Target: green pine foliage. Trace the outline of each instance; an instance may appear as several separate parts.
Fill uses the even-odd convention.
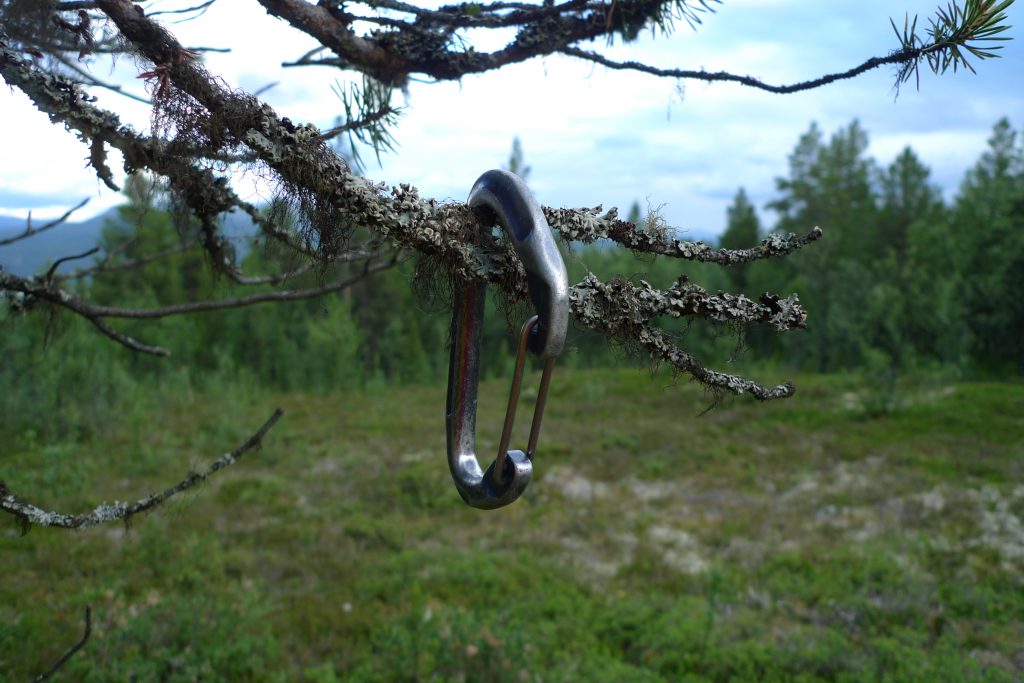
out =
[[[891,374],[944,367],[961,374],[1019,373],[1024,370],[1022,298],[1018,294],[1024,284],[1024,153],[1017,133],[1005,118],[996,125],[988,149],[967,176],[953,204],[947,206],[924,164],[909,147],[884,169],[867,156],[868,136],[856,121],[836,132],[828,141],[814,124],[801,138],[791,156],[788,176],[777,179],[778,197],[768,205],[779,217],[774,230],[800,233],[817,224],[826,234],[820,242],[786,259],[753,263],[745,293],[797,291],[809,312],[807,331],[782,337],[754,332],[747,339],[757,356],[767,355],[808,370],[828,372],[854,370]],[[738,196],[730,211],[730,229],[735,216],[747,210],[745,197]]]

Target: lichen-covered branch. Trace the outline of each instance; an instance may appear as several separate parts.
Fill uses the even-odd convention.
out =
[[[643,323],[657,317],[666,316],[673,318],[698,317],[721,322],[739,322],[747,324],[771,324],[778,332],[805,327],[806,314],[795,293],[784,300],[765,294],[762,302],[755,302],[742,295],[735,295],[722,292],[711,294],[701,286],[688,282],[685,274],[672,286],[664,290],[658,290],[642,279],[638,285],[622,278],[604,283],[591,273],[582,282],[570,289],[576,301],[583,305],[589,302],[600,301],[602,307],[614,306],[619,316],[635,323]]]
[[[654,359],[667,364],[676,371],[690,374],[694,379],[713,391],[727,391],[737,395],[748,393],[760,401],[789,397],[795,392],[794,384],[787,383],[773,387],[765,387],[749,379],[708,369],[694,356],[679,348],[670,334],[651,325],[648,318],[639,313],[636,306],[615,296],[615,287],[592,286],[584,288],[579,287],[570,289],[570,305],[575,316],[585,325],[605,334],[612,339],[624,344],[642,349]]]
[[[213,216],[236,207],[247,213],[265,234],[297,251],[312,253],[298,236],[269,220],[261,211],[239,198],[230,188],[225,179],[198,165],[200,159],[178,153],[164,142],[138,133],[129,126],[121,123],[118,115],[95,106],[79,84],[61,75],[44,72],[20,56],[9,44],[4,32],[0,28],[0,74],[8,84],[19,88],[55,123],[62,124],[77,132],[80,139],[90,147],[90,161],[105,160],[104,144],[117,148],[123,154],[126,171],[147,168],[166,178],[191,209],[199,216]],[[109,184],[110,172],[102,164],[95,169],[101,178]]]
[[[205,481],[222,469],[236,462],[248,452],[260,446],[263,438],[283,415],[283,410],[278,407],[263,425],[238,448],[217,459],[202,471],[190,473],[179,482],[161,492],[152,494],[131,503],[116,501],[112,504],[101,504],[88,513],[73,515],[46,510],[22,500],[12,492],[0,480],[0,510],[16,517],[26,526],[35,525],[68,529],[80,529],[119,520],[127,521],[134,515],[154,509],[176,495]]]
[[[817,226],[804,235],[771,233],[757,247],[735,250],[714,248],[705,243],[677,239],[667,230],[639,229],[634,224],[617,219],[617,208],[604,213],[601,206],[590,209],[560,209],[544,207],[543,211],[550,226],[566,240],[590,243],[600,239],[609,239],[636,252],[655,254],[688,260],[726,265],[735,265],[772,257],[785,256],[821,238],[822,230]]]

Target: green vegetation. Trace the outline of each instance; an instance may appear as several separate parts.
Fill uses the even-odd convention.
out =
[[[768,382],[796,379],[797,397],[768,405],[732,398],[704,413],[715,400],[677,378],[620,366],[627,352],[574,328],[553,381],[535,480],[520,503],[488,514],[467,508],[456,496],[444,460],[443,404],[448,316],[444,299],[426,297],[410,263],[323,299],[148,321],[114,321],[123,332],[172,349],[170,360],[133,355],[66,314],[51,309],[21,314],[39,302],[11,301],[0,314],[0,476],[12,490],[38,505],[70,512],[160,489],[238,445],[280,404],[287,414],[258,451],[199,489],[130,525],[73,533],[0,527],[0,683],[25,680],[43,671],[80,636],[84,606],[95,609],[94,636],[61,674],[68,680],[265,681],[1012,681],[1024,678],[1024,388],[1019,379],[1024,366],[1024,148],[1005,120],[948,207],[910,149],[885,170],[866,157],[867,137],[855,122],[825,142],[814,126],[800,141],[779,187],[777,230],[800,232],[821,224],[827,237],[797,255],[729,270],[686,262],[685,274],[710,290],[798,292],[810,312],[808,331],[786,335],[670,319],[687,349],[720,368],[746,345],[755,376]],[[198,249],[141,268],[98,273],[76,285],[93,301],[136,307],[239,295],[241,288],[215,276]],[[198,228],[154,207],[152,186],[136,177],[120,223],[108,226],[103,249],[129,261],[197,239]],[[479,452],[495,449],[511,359],[509,331],[526,313],[492,304],[485,333]],[[624,275],[665,287],[681,275],[679,263],[645,260],[598,245],[569,252],[570,277]],[[722,243],[740,249],[764,235],[756,210],[740,190]],[[298,267],[272,245],[254,244],[241,264],[248,276]],[[350,263],[325,272],[301,272],[284,285],[295,290],[347,275]]]
[[[865,408],[871,388],[851,377],[800,376],[801,392],[792,400],[763,406],[738,399],[699,417],[709,400],[696,386],[634,370],[559,370],[554,377],[535,481],[519,503],[487,514],[464,506],[450,482],[444,457],[442,385],[345,393],[181,397],[75,443],[41,444],[21,439],[4,445],[7,485],[38,503],[71,511],[159,488],[235,446],[279,404],[287,414],[262,448],[184,499],[123,526],[72,533],[36,528],[23,537],[11,519],[0,533],[0,681],[23,681],[44,670],[80,635],[83,606],[94,606],[95,634],[62,674],[65,680],[348,681],[1014,681],[1024,675],[1024,592],[1019,579],[1024,568],[1024,384],[901,382],[898,408],[875,418]],[[493,379],[481,387],[480,452],[495,448],[507,382]]]

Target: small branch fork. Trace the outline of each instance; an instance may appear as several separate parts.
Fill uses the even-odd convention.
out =
[[[123,520],[127,523],[133,515],[151,510],[178,494],[203,482],[224,468],[234,463],[250,451],[260,446],[263,438],[283,415],[283,410],[278,407],[261,427],[238,448],[216,460],[201,472],[191,472],[181,481],[159,493],[152,494],[133,503],[117,502],[110,504],[102,504],[85,514],[73,515],[45,510],[20,499],[0,480],[0,510],[16,517],[26,526],[35,525],[68,529],[82,529],[113,521]]]
[[[71,216],[76,211],[84,207],[88,202],[90,198],[85,198],[75,206],[65,212],[62,216],[39,227],[33,227],[32,222],[31,213],[29,214],[25,231],[8,238],[0,239],[0,247],[6,246],[14,243],[34,236],[65,223]]]

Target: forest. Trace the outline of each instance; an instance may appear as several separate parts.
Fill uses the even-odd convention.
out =
[[[566,258],[572,282],[591,272],[603,277],[634,275],[663,288],[683,277],[707,290],[741,292],[756,301],[762,292],[796,292],[809,314],[806,329],[785,333],[694,318],[664,322],[697,357],[794,371],[861,374],[882,393],[905,374],[935,373],[958,378],[1017,377],[1024,369],[1024,136],[1005,118],[995,124],[987,146],[949,203],[929,178],[929,169],[909,146],[886,167],[868,156],[869,133],[855,121],[829,135],[812,124],[794,145],[785,175],[776,178],[777,196],[767,205],[776,219],[771,224],[738,188],[719,247],[752,247],[770,231],[800,233],[819,225],[826,237],[787,259],[769,259],[727,268],[638,255],[604,244],[570,246]],[[233,309],[124,322],[125,334],[159,339],[172,356],[157,359],[113,345],[86,322],[54,307],[43,315],[23,315],[23,303],[11,297],[2,313],[0,427],[8,439],[28,430],[60,437],[94,431],[116,411],[152,402],[153,397],[258,390],[318,392],[442,382],[446,373],[449,318],[446,297],[414,261],[406,261],[342,290],[302,301],[271,302]],[[200,246],[198,226],[162,207],[159,188],[140,174],[129,183],[119,219],[105,228],[96,272],[86,264],[56,275],[93,301],[142,308],[207,299],[227,300],[254,293],[217,274]],[[290,278],[256,287],[257,292],[317,287],[329,274],[257,236],[241,248],[246,273],[290,272]],[[510,374],[513,334],[522,313],[492,300],[485,335],[485,374],[496,378]],[[571,329],[563,364],[579,368],[641,363],[629,351],[585,330]],[[635,203],[629,217],[651,230],[667,230],[655,207],[645,211]],[[339,263],[330,277],[358,272],[362,265]],[[142,268],[116,268],[142,259]],[[169,258],[146,260],[171,251]]]

